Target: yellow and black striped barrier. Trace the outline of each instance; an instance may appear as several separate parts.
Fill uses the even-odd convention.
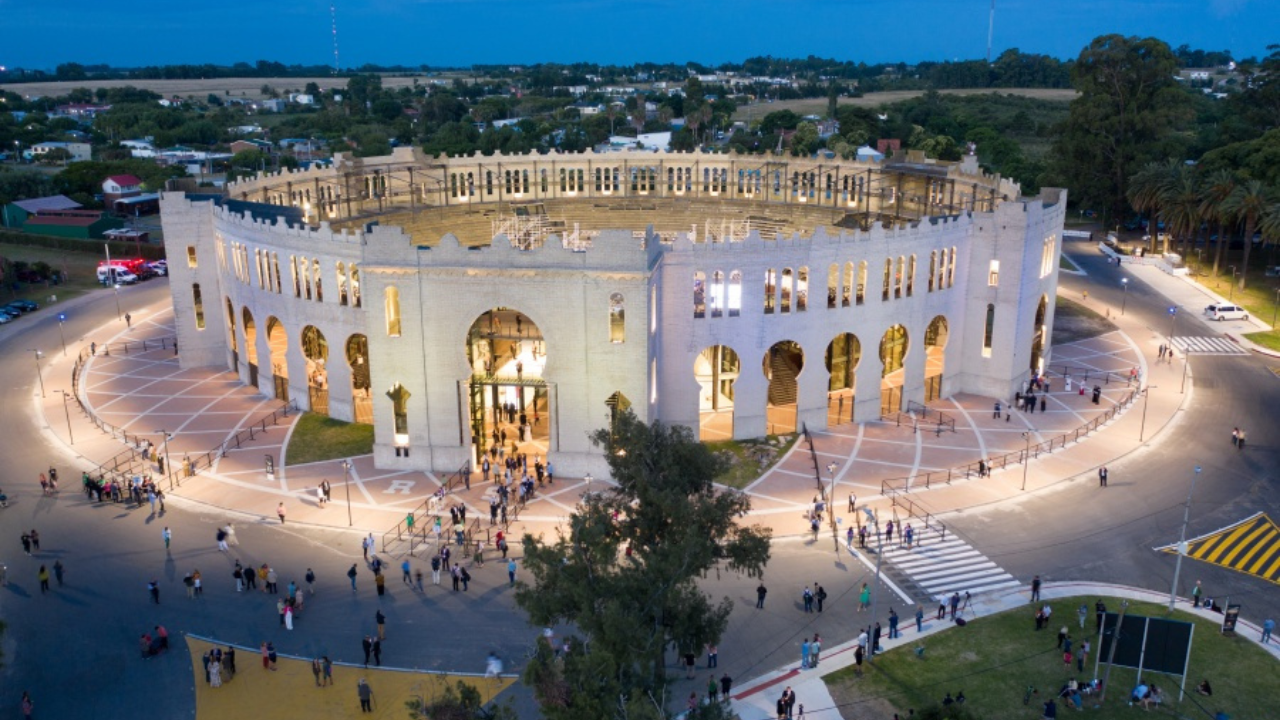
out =
[[[1187,541],[1187,557],[1224,567],[1275,583],[1280,585],[1280,527],[1264,513],[1258,513],[1235,524]],[[1164,552],[1177,553],[1179,547],[1175,544],[1156,549]]]

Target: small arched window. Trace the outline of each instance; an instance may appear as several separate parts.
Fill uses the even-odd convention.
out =
[[[984,333],[982,349],[982,356],[989,359],[992,355],[993,338],[995,323],[995,308],[994,304],[988,304],[986,310],[986,314],[984,326]]]
[[[625,342],[625,316],[624,297],[619,293],[614,293],[610,295],[609,306],[609,333],[610,341],[615,344],[620,344]]]
[[[398,288],[394,286],[388,286],[384,292],[384,298],[386,322],[386,329],[388,337],[400,337],[402,333],[401,319],[400,300]]]
[[[742,280],[741,270],[734,270],[730,272],[727,301],[728,317],[739,317],[741,308]]]
[[[718,270],[713,272],[710,290],[710,305],[711,317],[718,318],[722,316],[724,304],[724,273]]]

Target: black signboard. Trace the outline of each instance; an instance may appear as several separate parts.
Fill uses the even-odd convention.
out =
[[[1185,674],[1187,657],[1192,633],[1193,623],[1133,615],[1126,615],[1118,633],[1115,628],[1118,614],[1108,612],[1105,617],[1100,645],[1097,657],[1104,660],[1109,657],[1113,640],[1118,641],[1114,658],[1115,665],[1136,668],[1140,667],[1148,671],[1179,675]]]
[[[1236,626],[1241,607],[1241,604],[1228,604],[1226,610],[1223,615],[1223,621],[1221,630],[1222,634],[1227,634],[1234,635],[1236,630]]]

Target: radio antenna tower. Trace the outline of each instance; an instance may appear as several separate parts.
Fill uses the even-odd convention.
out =
[[[991,58],[994,23],[995,0],[991,0],[991,3],[989,17],[989,24],[987,48],[986,59],[989,65],[991,62]],[[336,28],[335,30],[335,56],[336,54]]]
[[[336,4],[335,0],[331,0],[330,6],[331,14],[332,35],[334,63],[333,66],[335,75],[339,74],[340,70],[339,59],[338,32],[336,22]]]

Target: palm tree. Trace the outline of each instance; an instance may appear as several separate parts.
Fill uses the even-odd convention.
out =
[[[1147,213],[1150,218],[1148,228],[1151,234],[1149,252],[1155,252],[1159,234],[1158,229],[1163,204],[1162,200],[1166,196],[1173,181],[1184,164],[1171,158],[1163,162],[1150,162],[1130,178],[1127,196],[1132,206],[1141,213]]]
[[[1224,204],[1224,209],[1236,218],[1244,220],[1244,252],[1242,260],[1242,269],[1237,287],[1242,291],[1245,289],[1250,254],[1253,236],[1258,226],[1258,221],[1266,212],[1271,193],[1261,181],[1255,179],[1246,182],[1235,189]]]
[[[1267,207],[1259,220],[1259,230],[1262,235],[1264,243],[1268,245],[1273,254],[1276,243],[1280,242],[1280,201],[1273,198],[1273,202]],[[1266,264],[1270,265],[1274,261],[1270,253]]]
[[[1234,191],[1237,186],[1236,177],[1229,171],[1224,169],[1213,172],[1201,185],[1201,212],[1205,218],[1215,220],[1218,227],[1217,240],[1215,244],[1212,275],[1216,278],[1218,276],[1227,234],[1227,228],[1231,221],[1230,214],[1223,212],[1224,202]]]
[[[1200,199],[1199,180],[1193,168],[1183,163],[1178,169],[1172,180],[1165,188],[1161,198],[1168,230],[1178,242],[1180,247],[1179,251],[1185,256],[1188,240],[1197,234],[1203,216],[1200,209]]]

